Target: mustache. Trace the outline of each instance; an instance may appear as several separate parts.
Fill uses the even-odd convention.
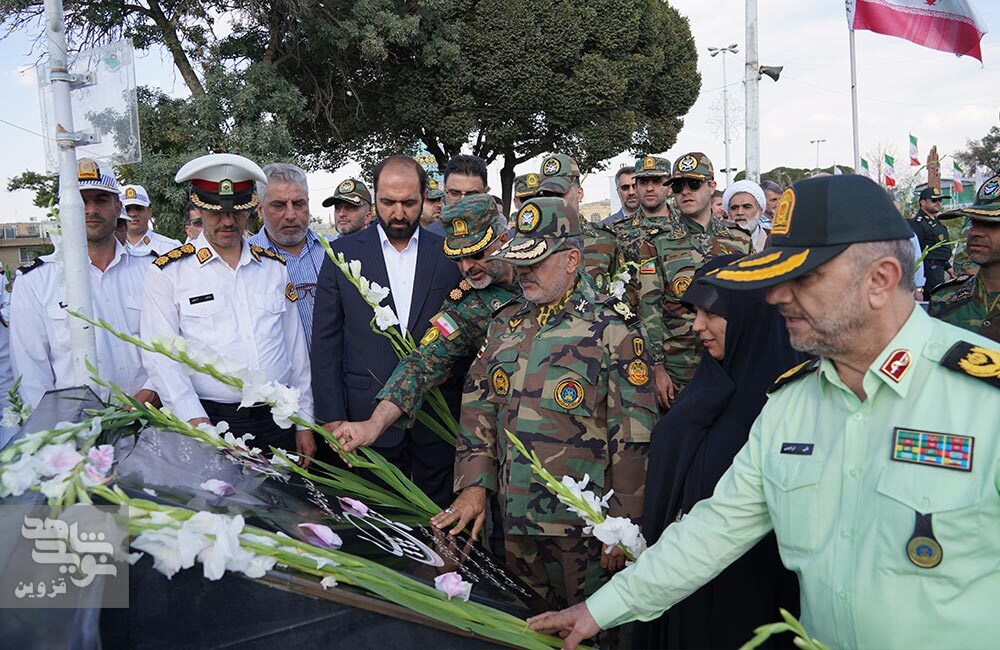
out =
[[[539,281],[537,277],[530,273],[525,273],[520,275],[521,282],[530,282],[535,284],[539,284]]]

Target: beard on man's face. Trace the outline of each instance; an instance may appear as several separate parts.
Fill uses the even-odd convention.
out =
[[[389,219],[384,218],[381,214],[377,214],[378,219],[389,240],[404,241],[410,239],[418,226],[419,220],[415,220],[411,223],[404,219],[389,218]]]

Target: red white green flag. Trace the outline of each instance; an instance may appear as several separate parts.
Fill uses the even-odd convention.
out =
[[[870,166],[867,160],[862,158],[860,162],[861,162],[861,170],[865,176],[871,178]]]
[[[884,172],[885,178],[885,187],[896,187],[896,182],[894,168],[894,158],[886,154],[884,157],[884,164],[885,168]]]
[[[918,147],[918,141],[916,137],[911,134],[909,136],[909,144],[910,166],[920,166]]]
[[[964,191],[964,186],[961,177],[963,171],[958,162],[954,160],[953,167],[953,177],[952,190],[953,194],[958,194]]]
[[[987,30],[985,24],[973,8],[971,0],[846,0],[848,23],[853,30],[867,30],[890,36],[899,37],[925,47],[964,56],[970,56],[982,61],[980,42]]]

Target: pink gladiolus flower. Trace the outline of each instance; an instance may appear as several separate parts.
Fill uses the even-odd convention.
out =
[[[57,476],[62,475],[76,467],[83,458],[72,443],[63,443],[55,445],[50,445],[41,449],[35,457],[39,473],[43,476]]]
[[[114,446],[105,444],[91,448],[87,455],[90,465],[99,473],[103,475],[107,475],[111,469],[114,461]]]
[[[369,511],[368,506],[358,500],[345,497],[338,497],[342,510],[346,513],[358,517],[366,517]]]
[[[468,601],[471,594],[472,584],[463,580],[460,574],[454,571],[440,575],[435,578],[435,588],[447,596],[450,601],[453,597],[457,597],[464,601]]]
[[[340,537],[327,526],[321,524],[309,523],[301,523],[298,526],[302,531],[306,541],[310,543],[324,548],[339,547],[343,544]]]
[[[218,496],[228,496],[236,493],[236,491],[233,485],[221,480],[215,479],[208,479],[200,484],[201,488],[210,492]]]

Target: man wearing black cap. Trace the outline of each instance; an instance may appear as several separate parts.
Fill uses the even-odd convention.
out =
[[[913,231],[918,237],[922,251],[948,240],[948,229],[939,221],[938,216],[942,208],[941,201],[950,197],[942,194],[940,189],[933,187],[927,187],[920,192],[919,197],[920,210],[910,222]],[[948,279],[951,266],[952,247],[948,245],[940,245],[927,253],[923,263],[925,279],[925,295],[929,296],[934,289]]]
[[[786,567],[800,575],[802,622],[810,635],[833,647],[892,648],[940,647],[986,648],[1000,633],[993,603],[1000,594],[1000,530],[1000,505],[996,477],[1000,462],[1000,437],[995,416],[1000,408],[1000,350],[989,340],[927,316],[914,302],[910,288],[914,258],[907,225],[882,189],[865,177],[846,175],[807,179],[785,191],[776,210],[770,248],[705,275],[706,282],[733,289],[768,288],[767,301],[780,307],[794,348],[818,357],[779,376],[742,449],[709,498],[698,503],[681,521],[668,527],[654,546],[584,603],[563,611],[529,619],[531,629],[565,633],[567,649],[599,631],[634,620],[653,619],[703,585],[773,529]],[[950,408],[939,408],[944,394]]]
[[[349,178],[339,184],[334,194],[322,202],[323,207],[336,206],[334,212],[334,222],[335,228],[340,236],[345,236],[365,228],[372,222],[372,200],[370,192],[364,183],[354,178]]]

